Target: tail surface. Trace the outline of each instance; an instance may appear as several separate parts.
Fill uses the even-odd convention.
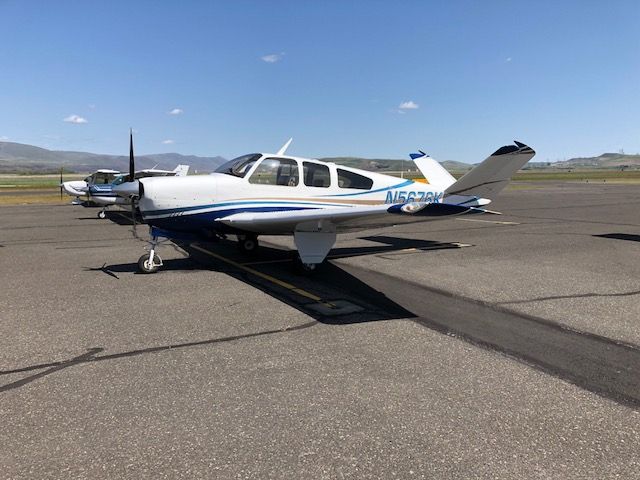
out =
[[[445,191],[445,195],[450,196],[456,195],[478,197],[491,200],[509,183],[511,176],[526,164],[536,154],[533,149],[522,143],[515,141],[515,145],[508,145],[500,148],[476,167],[448,187]]]
[[[418,151],[421,153],[413,153],[409,155],[415,163],[417,167],[426,179],[427,183],[439,186],[443,189],[445,189],[455,183],[455,178],[437,161],[422,151]]]
[[[172,171],[176,173],[176,176],[186,176],[188,173],[190,167],[188,166],[190,165],[179,165]]]

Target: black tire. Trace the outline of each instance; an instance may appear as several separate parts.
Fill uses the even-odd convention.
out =
[[[303,263],[299,256],[296,256],[294,263],[294,269],[297,274],[305,276],[309,276],[313,274],[317,271],[320,264],[315,264]]]
[[[140,273],[148,274],[157,272],[158,269],[161,264],[161,259],[158,255],[154,255],[154,260],[153,265],[149,265],[149,259],[150,255],[148,253],[141,256],[138,261],[138,269]]]
[[[259,244],[257,236],[238,236],[238,247],[243,253],[252,254],[256,252],[259,248]]]

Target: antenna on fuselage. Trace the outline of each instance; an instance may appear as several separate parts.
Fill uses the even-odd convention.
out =
[[[284,155],[286,151],[290,145],[293,139],[294,138],[290,138],[278,151],[276,154],[277,155]]]

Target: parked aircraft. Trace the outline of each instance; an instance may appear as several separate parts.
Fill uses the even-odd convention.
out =
[[[80,205],[88,207],[95,206],[101,206],[103,207],[98,214],[98,218],[105,218],[107,206],[116,205],[127,205],[131,203],[128,200],[113,193],[113,187],[121,184],[128,180],[128,175],[115,170],[105,169],[100,169],[95,172],[83,180],[63,182],[61,184],[65,192],[69,195],[75,197],[74,204]],[[134,172],[134,179],[151,177],[182,176],[187,176],[189,169],[189,165],[179,165],[173,170],[164,170],[155,168],[139,170]],[[87,197],[81,201],[80,197]]]
[[[313,271],[326,257],[336,240],[336,235],[342,232],[447,218],[454,215],[487,213],[484,208],[508,183],[511,176],[535,155],[534,150],[520,142],[499,148],[479,165],[457,180],[436,161],[423,152],[410,155],[424,177],[423,181],[406,180],[382,174],[285,154],[290,141],[276,153],[252,153],[234,159],[222,165],[213,174],[172,179],[160,178],[146,178],[116,186],[114,192],[127,198],[136,198],[143,218],[150,227],[150,252],[140,257],[138,265],[141,272],[154,273],[163,263],[156,251],[159,237],[180,238],[186,234],[207,238],[235,234],[243,251],[250,252],[258,248],[258,235],[293,235],[298,254],[298,266],[304,271]],[[131,150],[130,171],[134,170],[134,158]]]

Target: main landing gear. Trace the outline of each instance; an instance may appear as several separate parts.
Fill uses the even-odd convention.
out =
[[[139,258],[138,263],[138,268],[140,272],[146,274],[155,273],[163,264],[162,259],[155,251],[159,242],[158,236],[151,234],[151,239],[149,243],[149,253],[143,255]]]
[[[297,274],[307,276],[314,274],[318,268],[322,264],[318,263],[307,263],[303,262],[299,255],[296,254],[294,262],[294,269]]]
[[[258,238],[257,235],[237,235],[238,242],[237,246],[243,253],[252,254],[256,252],[259,246]]]

